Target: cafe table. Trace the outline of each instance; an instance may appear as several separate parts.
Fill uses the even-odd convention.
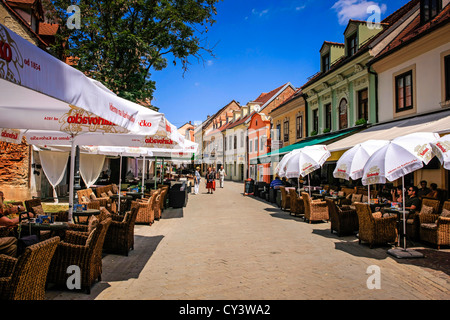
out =
[[[131,207],[131,203],[134,198],[130,195],[120,195],[120,199],[121,201],[120,206],[121,212],[119,212],[119,214],[123,212],[129,211]],[[114,194],[109,197],[118,204],[119,195],[117,194]]]
[[[383,212],[386,213],[390,213],[397,214],[398,236],[399,234],[398,241],[398,246],[400,246],[400,239],[403,238],[404,234],[402,225],[403,215],[403,208],[390,207],[388,208],[383,208]],[[405,217],[406,219],[410,212],[409,210],[405,210]]]
[[[62,240],[64,237],[65,232],[68,228],[68,223],[66,222],[41,223],[36,223],[33,218],[32,220],[25,221],[25,220],[20,223],[21,229],[28,229],[30,235],[33,234],[38,236],[38,239],[40,235],[40,231],[47,231],[45,230],[51,231],[53,237],[54,236],[59,236]],[[20,237],[20,232],[19,234],[19,239]]]
[[[140,192],[126,192],[126,195],[131,196],[133,199],[134,200],[138,199],[142,197],[142,193]]]
[[[85,209],[87,210],[82,210],[80,211],[74,210],[72,214],[72,217],[74,221],[74,223],[79,224],[87,224],[87,220],[86,222],[80,222],[79,216],[80,217],[89,217],[93,215],[98,215],[100,214],[100,210],[98,209]]]

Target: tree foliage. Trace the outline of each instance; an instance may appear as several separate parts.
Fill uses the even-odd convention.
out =
[[[53,16],[62,26],[56,45],[53,47],[54,53],[60,57],[75,57],[77,62],[75,67],[102,83],[122,97],[132,101],[144,101],[152,96],[155,89],[155,82],[151,80],[151,70],[161,70],[167,67],[168,58],[175,64],[180,63],[184,72],[188,70],[192,58],[202,61],[205,54],[213,55],[213,48],[209,46],[205,35],[209,27],[215,23],[214,17],[217,13],[215,5],[219,0],[134,0],[130,1],[120,0],[56,0],[52,2],[55,8]],[[72,13],[66,11],[70,5],[77,5],[80,9],[81,29],[71,29],[67,28],[67,22]]]

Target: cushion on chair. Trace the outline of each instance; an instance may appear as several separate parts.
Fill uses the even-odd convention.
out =
[[[93,193],[92,192],[89,196],[91,200],[96,200],[97,198],[95,194]]]
[[[32,207],[32,208],[36,216],[37,215],[43,215],[45,214],[43,209],[42,206],[43,205],[38,205],[40,206]]]
[[[372,217],[377,218],[382,218],[382,213],[380,212],[375,212],[371,214],[374,216]]]
[[[434,208],[429,206],[423,205],[422,206],[420,213],[421,214],[433,214],[434,210]]]
[[[80,197],[82,198],[82,202],[87,203],[91,202],[90,201],[90,199],[89,199],[85,196]]]
[[[422,222],[421,227],[425,229],[433,230],[437,229],[437,224],[435,223],[423,223]]]
[[[102,194],[101,192],[101,197],[108,197],[107,193],[103,192]]]
[[[450,210],[448,210],[444,208],[442,211],[441,216],[444,217],[450,217]]]
[[[95,216],[93,215],[89,217],[88,222],[88,231],[89,233],[94,229],[96,228],[99,222],[98,218]]]
[[[108,190],[107,193],[108,196],[113,196],[114,195],[112,191],[110,190]]]

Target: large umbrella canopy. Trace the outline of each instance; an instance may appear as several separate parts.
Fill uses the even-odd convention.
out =
[[[363,174],[363,170],[365,165],[367,161],[373,153],[390,142],[387,140],[368,140],[368,141],[358,144],[345,152],[340,158],[337,162],[336,167],[333,173],[333,177],[348,180],[350,179],[355,180],[362,178]]]
[[[450,170],[450,134],[442,137],[433,142],[431,142],[431,146],[433,150],[434,153],[441,163],[445,169]]]
[[[363,171],[362,183],[365,185],[370,184],[382,184],[386,183],[386,179],[390,181],[394,181],[402,177],[423,167],[424,163],[428,164],[434,156],[430,143],[439,138],[437,133],[420,132],[407,135],[396,138],[386,145],[375,152],[367,161]]]
[[[0,57],[0,90],[3,94],[0,100],[0,128],[17,129],[30,129],[60,131],[75,134],[83,131],[113,133],[130,131],[134,133],[154,135],[159,131],[164,132],[166,136],[176,140],[182,139],[175,127],[165,119],[164,114],[160,113],[119,97],[97,81],[87,77],[81,72],[61,61],[22,38],[0,23],[0,43],[2,43],[2,51]]]
[[[314,145],[305,147],[299,150],[293,151],[293,153],[287,160],[281,169],[285,172],[285,176],[288,178],[297,178],[301,176],[304,177],[321,167],[331,155],[325,145]]]
[[[403,201],[403,217],[404,251],[406,251],[406,218],[405,205],[404,182],[404,176],[414,171],[422,168],[424,164],[428,164],[434,156],[430,143],[440,137],[437,133],[420,132],[398,137],[374,153],[368,160],[364,168],[362,181],[363,185],[382,183],[383,185],[387,180],[394,181],[402,177],[403,193],[402,197]]]

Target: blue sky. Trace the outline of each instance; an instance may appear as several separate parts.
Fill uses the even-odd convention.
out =
[[[318,72],[320,67],[319,50],[324,41],[344,42],[343,34],[349,18],[365,20],[372,14],[367,14],[367,6],[376,5],[381,9],[381,20],[408,2],[408,0],[260,0],[224,0],[217,4],[217,21],[209,30],[207,36],[210,46],[215,45],[214,50],[215,58],[205,54],[203,63],[193,59],[189,71],[184,74],[180,65],[174,66],[169,59],[167,68],[161,71],[153,71],[152,80],[156,81],[156,89],[153,102],[173,125],[178,127],[189,121],[204,121],[208,115],[212,115],[234,99],[243,105],[257,98],[261,93],[270,91],[290,81],[296,88],[302,86],[310,76]]]

